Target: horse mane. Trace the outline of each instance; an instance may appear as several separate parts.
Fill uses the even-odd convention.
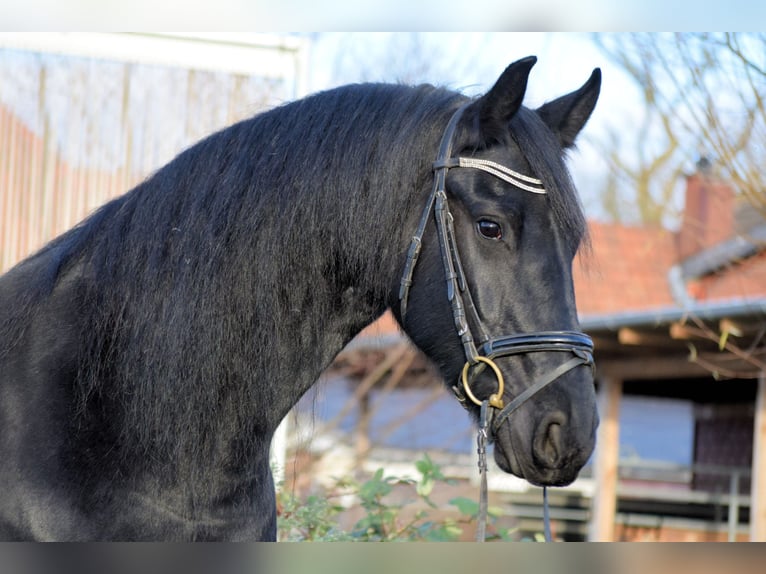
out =
[[[534,174],[543,181],[543,187],[548,191],[549,204],[556,226],[561,232],[564,243],[577,247],[581,246],[588,250],[590,244],[587,223],[580,199],[569,171],[565,163],[565,154],[557,151],[560,147],[556,136],[543,122],[539,115],[527,108],[522,107],[511,121],[511,134],[527,159]]]
[[[465,98],[454,92],[430,86],[411,87],[385,84],[357,84],[326,91],[263,113],[222,130],[193,145],[128,193],[110,202],[32,257],[48,257],[47,271],[16,316],[21,317],[71,270],[82,275],[85,286],[76,293],[85,344],[76,381],[82,428],[89,428],[88,417],[101,417],[91,428],[109,428],[113,439],[132,452],[158,452],[172,458],[192,453],[198,458],[215,450],[217,438],[238,429],[242,456],[266,445],[277,422],[313,381],[295,379],[295,364],[326,366],[332,358],[326,349],[339,347],[384,310],[407,239],[391,235],[420,211],[432,180],[430,165],[449,116]],[[585,226],[577,197],[553,136],[534,112],[522,108],[511,121],[512,135],[535,173],[544,183],[557,221],[570,239],[579,241]],[[343,339],[322,344],[326,323],[342,321]],[[487,144],[476,134],[464,133],[463,144],[477,148]]]
[[[67,269],[76,269],[88,279],[79,304],[86,316],[83,327],[84,346],[77,383],[82,417],[93,416],[91,404],[109,405],[101,411],[121,413],[108,421],[120,443],[161,450],[168,455],[209,452],[220,428],[245,428],[242,451],[260,447],[251,441],[270,439],[269,432],[312,381],[291,381],[296,362],[324,366],[331,360],[322,341],[327,322],[346,315],[345,340],[331,342],[339,347],[384,311],[402,246],[391,238],[392,229],[401,228],[430,185],[430,163],[444,124],[462,96],[437,87],[364,84],[335,89],[284,105],[224,129],[193,145],[134,189],[102,207],[89,218],[53,242],[39,254],[51,256],[48,291]],[[347,309],[350,291],[367,306]]]

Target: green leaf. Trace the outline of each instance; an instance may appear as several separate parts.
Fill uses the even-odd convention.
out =
[[[724,330],[721,334],[719,340],[719,351],[723,351],[725,349],[727,341],[729,334],[729,330]]]
[[[383,479],[383,469],[381,468],[376,471],[372,478],[360,486],[358,495],[363,502],[368,504],[377,502],[381,498],[392,492],[392,487],[388,479]]]
[[[497,535],[500,540],[507,541],[513,541],[513,537],[512,534],[517,530],[514,528],[497,528]]]
[[[424,540],[434,542],[454,541],[458,539],[463,532],[463,529],[453,521],[446,519],[444,524],[440,524],[431,522],[424,525],[418,532],[419,536]]]
[[[490,517],[497,518],[503,515],[503,511],[502,508],[495,506],[489,506],[487,510],[487,513]]]
[[[471,499],[464,497],[457,497],[450,500],[449,503],[455,506],[461,514],[472,517],[477,516],[479,511],[479,503]]]
[[[424,453],[422,459],[417,460],[415,464],[416,468],[421,474],[426,475],[430,474],[435,470],[436,466],[430,458],[427,453]]]
[[[417,484],[416,489],[417,494],[422,497],[428,497],[432,491],[434,484],[434,480],[429,477],[424,477],[424,479]]]

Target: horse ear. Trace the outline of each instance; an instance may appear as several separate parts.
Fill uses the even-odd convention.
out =
[[[596,67],[586,83],[578,90],[547,103],[536,110],[543,121],[558,135],[562,148],[568,148],[572,146],[577,136],[588,120],[592,113],[600,93],[601,79],[601,70]]]
[[[508,123],[521,106],[527,86],[528,77],[531,69],[538,59],[534,56],[530,56],[510,64],[501,75],[492,88],[484,95],[471,105],[472,111],[478,119],[480,131],[486,137],[491,137],[495,134],[507,132]]]

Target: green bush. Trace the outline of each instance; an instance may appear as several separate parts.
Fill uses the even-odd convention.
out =
[[[430,496],[437,484],[453,484],[442,473],[441,468],[425,455],[415,465],[420,477],[417,481],[391,476],[384,476],[384,469],[378,469],[371,478],[362,483],[346,478],[339,479],[321,495],[313,494],[301,499],[281,488],[278,494],[279,513],[278,522],[279,540],[286,541],[456,541],[463,535],[464,527],[477,519],[479,507],[478,503],[465,497],[452,498],[448,503],[456,510],[457,518],[430,519],[428,510],[414,508],[424,503],[430,508],[437,509]],[[348,532],[341,530],[337,523],[339,516],[346,508],[338,502],[341,496],[352,495],[364,514]],[[487,539],[510,539],[510,529],[497,527],[496,521],[500,513],[497,508],[489,508]],[[414,497],[411,501],[395,503],[389,499],[395,485],[405,485],[412,488]]]

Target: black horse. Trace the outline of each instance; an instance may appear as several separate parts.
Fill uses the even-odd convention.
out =
[[[598,69],[581,89],[533,110],[521,106],[534,57],[511,64],[487,94],[474,100],[444,89],[381,84],[352,85],[320,93],[261,114],[212,135],[187,150],[134,189],[109,203],[0,278],[0,539],[75,540],[274,540],[276,533],[275,493],[268,456],[271,437],[279,422],[352,336],[390,307],[414,342],[438,365],[449,384],[457,380],[468,355],[469,389],[481,401],[497,391],[496,367],[507,381],[500,403],[510,401],[541,377],[553,380],[494,427],[496,461],[502,469],[544,486],[570,483],[592,452],[597,418],[591,371],[585,359],[563,369],[556,335],[578,357],[585,337],[578,333],[571,269],[573,257],[586,236],[585,219],[562,157],[593,111],[601,83]],[[512,337],[483,340],[482,334],[541,332],[544,345],[498,354],[490,346],[519,343]],[[500,357],[480,373],[477,356]],[[432,186],[437,155],[436,176],[447,186]],[[466,403],[475,416],[480,407]],[[488,160],[464,166],[465,160]]]

